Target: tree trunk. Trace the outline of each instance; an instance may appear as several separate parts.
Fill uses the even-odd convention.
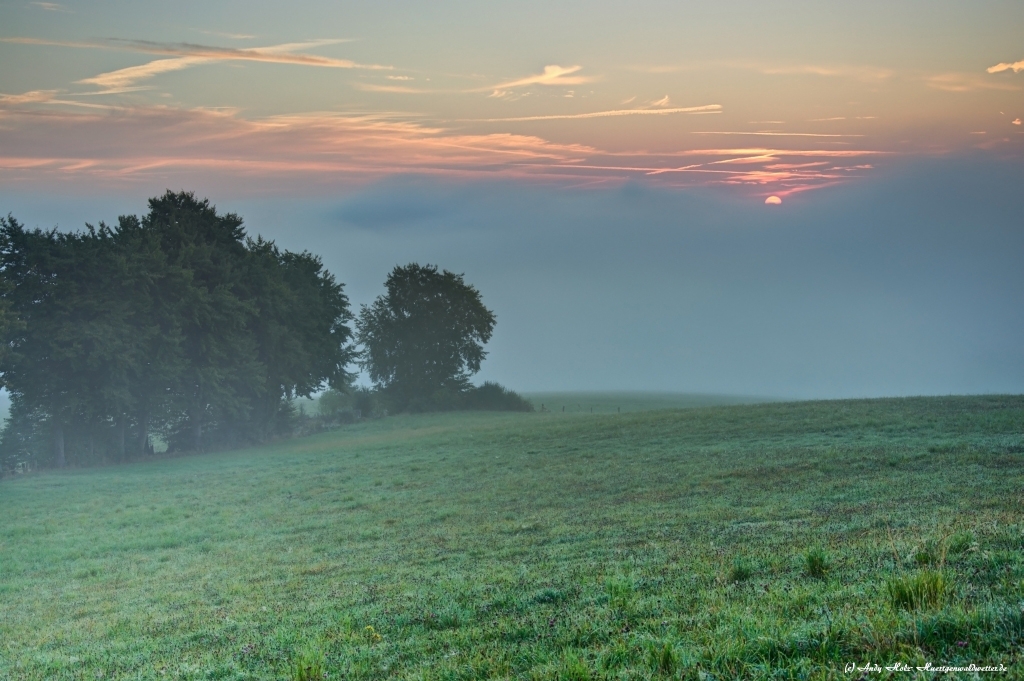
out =
[[[57,424],[54,429],[54,444],[55,464],[57,468],[62,468],[66,466],[66,463],[64,447],[64,434],[62,425]]]
[[[139,425],[138,452],[140,456],[145,456],[148,451],[148,443],[149,439],[148,434],[148,430],[149,412],[144,410],[139,415]]]
[[[192,431],[192,442],[194,451],[198,453],[202,451],[202,415],[203,411],[201,401],[197,400],[193,406],[189,413],[189,424]]]
[[[117,433],[118,437],[117,442],[117,454],[119,463],[124,462],[126,458],[126,445],[125,441],[126,435],[126,422],[127,418],[125,414],[122,414],[118,421],[118,429]]]

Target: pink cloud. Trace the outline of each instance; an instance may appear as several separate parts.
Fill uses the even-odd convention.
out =
[[[272,192],[357,185],[383,176],[412,173],[477,178],[486,176],[559,183],[572,186],[599,185],[635,178],[677,186],[721,185],[752,188],[771,186],[776,193],[848,179],[864,172],[863,159],[882,152],[850,149],[716,148],[653,152],[607,151],[592,145],[553,141],[537,136],[500,131],[468,133],[387,113],[365,114],[313,113],[246,118],[234,109],[185,109],[158,106],[117,108],[113,113],[50,107],[53,93],[30,93],[0,97],[0,181],[47,185],[56,180],[86,186],[149,183],[161,186],[216,186],[244,192]],[[822,170],[826,159],[838,170]]]

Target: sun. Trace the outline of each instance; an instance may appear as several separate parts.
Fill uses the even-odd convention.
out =
[[[782,199],[777,196],[773,195],[766,198],[764,203],[768,205],[779,205],[782,203]]]

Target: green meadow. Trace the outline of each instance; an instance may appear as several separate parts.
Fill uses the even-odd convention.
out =
[[[1009,671],[979,678],[1024,678],[1024,396],[989,396],[754,404],[642,410],[637,396],[563,395],[535,414],[451,413],[387,417],[257,449],[157,460],[123,466],[36,474],[0,481],[0,679],[678,679],[858,679],[845,665],[1002,665]],[[865,678],[932,678],[928,673],[883,671]]]

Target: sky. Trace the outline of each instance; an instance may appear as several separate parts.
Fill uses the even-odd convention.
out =
[[[518,390],[650,390],[733,393],[800,398],[1024,391],[1024,125],[1024,4],[1017,2],[519,2],[515,3],[33,2],[0,0],[0,209],[33,227],[70,229],[146,210],[146,199],[169,189],[194,191],[286,248],[317,252],[347,290],[355,307],[373,301],[392,266],[417,261],[464,273],[499,319],[480,380],[496,380]]]

